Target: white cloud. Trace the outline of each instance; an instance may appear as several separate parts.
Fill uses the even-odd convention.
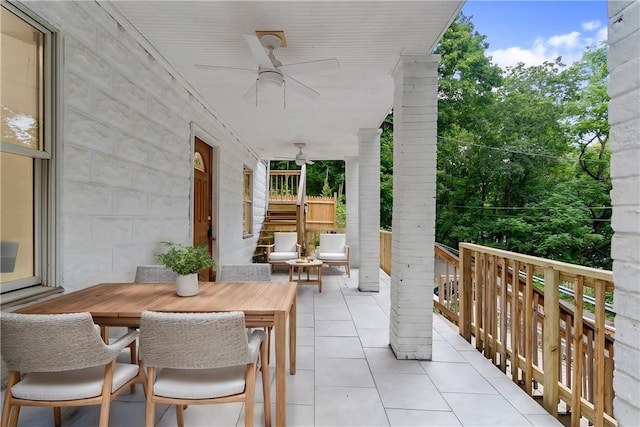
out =
[[[561,35],[557,35],[553,36],[548,39],[548,44],[553,47],[558,48],[564,48],[569,49],[573,48],[577,46],[580,39],[580,33],[576,31],[567,34]]]
[[[553,35],[547,38],[542,37],[538,37],[530,47],[525,47],[515,46],[507,48],[487,51],[487,56],[491,57],[493,63],[503,68],[514,66],[521,62],[528,66],[539,65],[546,61],[554,61],[557,57],[561,57],[564,64],[569,65],[581,59],[583,53],[588,46],[596,46],[607,38],[607,27],[600,28],[600,23],[596,21],[582,23],[583,28],[589,27],[591,33],[596,30],[595,34],[586,35],[576,31],[565,34]]]
[[[582,29],[586,31],[594,31],[600,29],[602,25],[599,20],[595,20],[593,21],[583,22],[582,25]]]

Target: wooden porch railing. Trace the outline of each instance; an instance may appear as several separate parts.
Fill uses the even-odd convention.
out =
[[[272,199],[277,199],[281,197],[287,199],[287,196],[291,196],[296,197],[298,193],[298,189],[300,184],[300,180],[301,170],[271,170],[269,180],[269,197]]]
[[[433,306],[452,321],[458,324],[460,334],[533,397],[535,389],[541,389],[543,407],[557,418],[559,414],[558,405],[561,401],[566,414],[570,413],[572,426],[579,427],[581,417],[598,426],[617,426],[613,413],[614,329],[607,319],[606,296],[614,291],[612,272],[574,265],[461,242],[459,257],[439,245],[435,245],[436,287]],[[390,257],[390,232],[381,232],[381,269]],[[594,304],[585,309],[584,298],[586,294],[593,295]],[[570,301],[560,299],[562,289],[573,297]],[[382,246],[388,239],[388,251]]]

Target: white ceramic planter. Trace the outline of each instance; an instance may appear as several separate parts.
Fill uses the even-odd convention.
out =
[[[197,273],[186,275],[179,275],[176,279],[176,291],[178,296],[192,296],[198,294],[198,286],[199,286]]]

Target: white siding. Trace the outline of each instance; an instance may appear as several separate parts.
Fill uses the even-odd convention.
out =
[[[640,1],[609,1],[608,66],[610,74],[609,93],[611,100],[609,107],[611,158],[611,172],[613,188],[611,193],[613,209],[612,226],[615,233],[612,240],[613,275],[616,288],[614,302],[617,315],[615,321],[616,329],[614,387],[615,393],[614,414],[619,426],[637,426],[640,419],[640,283],[640,187],[640,84]]]
[[[61,92],[62,140],[59,145],[61,179],[59,188],[62,250],[61,258],[62,284],[67,290],[75,290],[99,282],[132,280],[137,265],[156,263],[154,255],[163,239],[191,243],[192,149],[191,122],[211,136],[206,142],[219,148],[219,226],[220,262],[251,260],[257,237],[242,239],[242,172],[244,164],[254,170],[254,230],[259,230],[264,216],[265,166],[217,117],[215,111],[203,103],[164,63],[125,23],[119,23],[96,2],[28,2],[26,6],[57,29],[63,40],[62,88]]]

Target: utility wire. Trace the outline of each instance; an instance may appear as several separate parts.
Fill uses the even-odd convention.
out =
[[[469,206],[455,205],[437,204],[437,206],[444,207],[458,208],[473,209],[481,209],[504,210],[563,210],[604,209],[612,209],[612,207],[606,206],[577,207],[564,206],[560,207],[508,207],[486,206]]]
[[[582,161],[593,163],[611,163],[607,160],[591,159],[568,159],[563,157],[559,157],[550,155],[535,153],[508,149],[499,147],[493,147],[481,144],[465,141],[459,140],[454,138],[442,136],[436,137],[443,140],[448,140],[462,144],[479,147],[492,150],[536,157],[549,158],[561,162],[574,163]]]

